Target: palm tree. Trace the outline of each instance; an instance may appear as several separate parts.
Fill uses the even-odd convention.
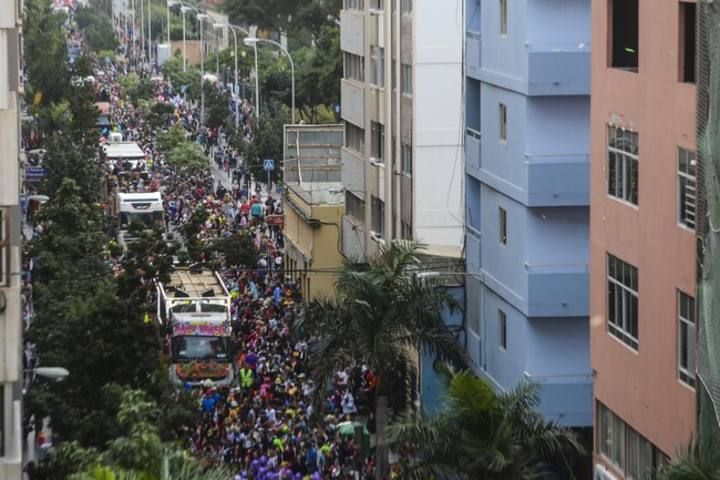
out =
[[[414,274],[421,266],[422,245],[408,241],[395,241],[381,248],[379,255],[367,265],[346,263],[336,281],[336,299],[314,299],[308,306],[300,327],[308,334],[315,338],[310,361],[319,384],[317,391],[322,394],[338,370],[353,364],[364,364],[377,375],[375,414],[377,429],[377,478],[384,478],[387,466],[385,443],[385,431],[388,420],[388,405],[398,412],[404,409],[410,400],[415,398],[417,354],[420,350],[438,355],[442,359],[460,362],[462,357],[459,345],[442,320],[443,309],[456,307],[456,303],[445,289]]]
[[[427,417],[417,414],[408,417],[389,428],[390,447],[404,455],[401,464],[401,477],[414,480],[427,479],[520,480],[533,479],[551,471],[552,465],[558,463],[568,469],[574,456],[584,454],[584,449],[572,431],[545,420],[537,411],[539,392],[537,385],[524,383],[508,393],[498,394],[483,380],[468,372],[453,374],[450,380],[444,406],[435,416]]]
[[[717,445],[718,441],[709,436],[701,436],[702,440],[693,440],[682,455],[660,468],[658,475],[658,480],[720,480],[720,446]]]

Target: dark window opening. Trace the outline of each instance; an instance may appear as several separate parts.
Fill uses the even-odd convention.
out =
[[[696,3],[680,2],[680,37],[681,81],[688,83],[695,83],[696,79]]]
[[[638,68],[639,46],[639,11],[638,0],[610,0],[611,22],[609,31],[611,44],[611,67],[637,72]]]

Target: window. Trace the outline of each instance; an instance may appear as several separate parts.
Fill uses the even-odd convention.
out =
[[[363,200],[359,197],[346,189],[345,196],[345,203],[346,215],[352,216],[355,219],[364,222],[365,216],[365,208]]]
[[[9,284],[10,272],[10,262],[9,229],[8,224],[7,211],[0,208],[0,286],[5,286]]]
[[[372,196],[371,199],[371,215],[372,231],[376,233],[378,236],[383,237],[384,235],[384,225],[385,207],[384,202],[376,197]]]
[[[499,0],[499,9],[500,31],[500,35],[508,35],[508,4],[507,0]]]
[[[401,13],[404,14],[408,14],[412,13],[412,10],[413,0],[401,0]]]
[[[498,345],[501,350],[507,350],[507,320],[506,313],[498,308]]]
[[[344,0],[343,4],[345,9],[364,10],[364,0]]]
[[[638,162],[639,158],[638,133],[625,130],[610,126],[608,130],[608,195],[638,206],[638,189],[639,177]]]
[[[607,319],[608,331],[613,335],[634,349],[638,349],[638,272],[637,268],[608,253],[608,310]]]
[[[371,83],[379,87],[384,87],[384,49],[376,46],[372,46],[371,49],[372,71],[372,76]]]
[[[503,208],[499,206],[499,240],[501,245],[507,245],[507,211]]]
[[[365,77],[364,72],[364,57],[343,51],[344,57],[344,78],[351,79],[363,82]]]
[[[384,156],[384,142],[385,144],[384,126],[381,124],[375,122],[371,122],[371,157],[382,163]]]
[[[384,0],[371,0],[370,4],[370,8],[374,10],[384,10]]]
[[[697,161],[695,152],[681,148],[678,148],[678,208],[679,222],[683,225],[694,230],[696,223],[696,217],[697,181],[696,177]]]
[[[351,123],[347,122],[345,124],[346,128],[345,135],[345,146],[348,148],[360,153],[364,153],[365,147],[365,132],[363,128],[358,127]]]
[[[499,107],[498,111],[499,117],[499,133],[500,141],[505,142],[507,141],[507,107],[504,103],[499,103]]]
[[[694,298],[678,290],[678,296],[677,300],[678,308],[678,370],[680,380],[690,386],[695,386],[695,357],[696,335],[695,310],[695,302]]]
[[[401,64],[401,93],[411,95],[413,91],[413,84],[412,67],[411,65]]]
[[[611,67],[636,72],[638,71],[639,43],[639,19],[638,0],[610,0],[610,23],[609,27],[611,60]]]
[[[406,221],[401,221],[401,239],[408,240],[412,240],[413,235],[412,234],[412,223],[404,222]]]
[[[410,175],[412,174],[413,169],[412,146],[404,143],[401,143],[401,169],[403,173]]]
[[[648,480],[655,479],[659,467],[668,461],[668,457],[638,432],[628,425],[618,416],[599,401],[596,405],[598,445],[602,456],[621,471],[627,480]]]
[[[695,83],[696,79],[696,4],[688,2],[680,2],[680,44],[679,49],[681,82]]]

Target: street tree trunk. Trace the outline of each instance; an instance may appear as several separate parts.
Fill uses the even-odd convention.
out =
[[[379,395],[376,400],[376,409],[375,413],[376,425],[376,448],[375,457],[376,455],[375,476],[376,480],[382,480],[387,477],[388,467],[388,452],[386,444],[386,433],[388,422],[388,397],[384,395]]]

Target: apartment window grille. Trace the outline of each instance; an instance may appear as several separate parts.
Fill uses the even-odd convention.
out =
[[[371,0],[370,4],[370,8],[374,10],[384,10],[384,0]]]
[[[364,154],[365,148],[365,129],[358,127],[351,123],[346,122],[345,139],[345,146],[359,153]]]
[[[10,256],[9,233],[9,224],[7,211],[3,209],[0,209],[0,286],[6,286],[9,284],[10,274]]]
[[[678,290],[677,300],[678,316],[678,373],[680,380],[690,386],[695,387],[695,365],[696,343],[695,301],[694,298]]]
[[[384,227],[385,205],[383,201],[376,197],[372,196],[371,199],[371,215],[372,231],[376,233],[380,238],[384,237]]]
[[[377,161],[382,162],[384,155],[384,147],[385,139],[384,126],[381,124],[375,122],[371,122],[371,157]]]
[[[507,114],[507,106],[503,103],[499,103],[498,113],[499,123],[499,137],[501,142],[507,142],[508,135],[507,122],[508,121]]]
[[[404,143],[401,143],[401,168],[402,172],[406,174],[411,175],[413,171],[413,163],[412,146]]]
[[[363,10],[364,10],[364,0],[344,0],[343,7],[344,5],[344,9]]]
[[[696,223],[697,201],[697,179],[696,175],[697,167],[697,160],[695,152],[681,148],[678,148],[678,208],[679,222],[683,225],[694,230]]]
[[[413,0],[401,0],[401,13],[404,14],[408,14],[412,13],[413,5]]]
[[[378,87],[384,87],[384,48],[376,46],[372,46],[371,49],[372,71],[372,79],[371,77],[372,84]]]
[[[413,91],[413,83],[412,66],[405,64],[401,64],[401,94],[412,95]]]
[[[610,0],[610,9],[611,18],[609,24],[609,33],[611,41],[611,67],[625,70],[633,72],[637,72],[639,63],[639,9],[638,0]]]
[[[639,133],[608,126],[608,195],[630,203],[638,206],[639,168]]]
[[[507,212],[503,207],[498,207],[499,217],[499,240],[501,245],[507,245],[508,240],[507,217]]]
[[[365,208],[364,201],[359,197],[350,191],[346,190],[345,195],[345,204],[346,214],[361,222],[365,222]]]
[[[679,50],[680,56],[680,67],[681,81],[687,83],[695,83],[696,77],[696,3],[690,2],[680,2],[680,24],[679,28],[680,36],[680,46]]]
[[[609,333],[618,338],[632,348],[637,350],[639,342],[638,321],[638,304],[639,300],[638,277],[638,269],[614,256],[608,253],[608,304],[607,325]]]
[[[662,465],[668,462],[668,457],[660,450],[608,408],[598,401],[596,410],[597,420],[597,437],[600,453],[607,461],[621,471],[627,480],[655,480],[657,472]]]
[[[499,11],[500,31],[500,35],[504,36],[508,34],[508,0],[499,0]]]
[[[344,52],[344,78],[364,82],[365,77],[364,70],[364,57],[347,52]]]
[[[500,349],[504,351],[507,350],[507,317],[505,312],[499,309],[498,310],[498,345]]]

